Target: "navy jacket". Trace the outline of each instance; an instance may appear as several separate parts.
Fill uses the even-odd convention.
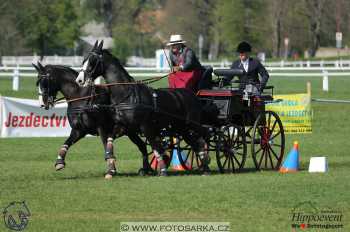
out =
[[[242,62],[241,64],[241,60],[237,60],[232,63],[231,68],[232,69],[239,69],[243,70],[243,75],[239,76],[240,86],[241,89],[244,89],[245,85],[245,84],[250,83],[257,85],[258,88],[261,92],[264,87],[265,87],[267,82],[269,78],[269,74],[268,73],[264,67],[260,62],[259,60],[251,58],[249,58],[248,72],[245,71]],[[232,80],[233,77],[229,77],[229,80]],[[259,74],[261,78],[261,80],[259,80],[259,79]]]

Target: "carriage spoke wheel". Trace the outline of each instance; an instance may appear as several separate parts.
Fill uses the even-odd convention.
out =
[[[163,158],[165,162],[167,169],[170,165],[170,164],[172,157],[172,150],[173,144],[170,140],[169,137],[165,137],[162,142],[163,146],[163,148],[165,151],[163,155]],[[155,155],[154,154],[153,150],[148,141],[146,139],[148,158],[148,160],[150,168],[154,171],[160,171],[159,163]]]
[[[246,158],[247,152],[246,137],[244,127],[241,127],[233,125],[228,125],[223,127],[219,135],[216,150],[216,158],[219,169],[221,173],[232,173],[239,172],[244,166]]]
[[[283,128],[282,123],[278,115],[274,112],[270,111],[266,111],[259,114],[254,124],[251,147],[252,156],[257,170],[264,169],[268,169],[277,170],[280,168],[284,153],[285,143],[284,129]]]
[[[179,138],[175,138],[177,139],[177,142],[175,146],[176,147],[179,160],[184,170],[191,170],[195,171],[199,169],[201,167],[202,163],[199,157],[191,147],[190,145],[186,143],[183,139]]]

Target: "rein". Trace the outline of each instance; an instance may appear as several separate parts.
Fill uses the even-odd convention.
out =
[[[100,94],[96,94],[88,96],[76,98],[71,99],[67,100],[64,100],[64,97],[62,97],[58,99],[55,100],[54,103],[57,104],[67,103],[83,100],[92,98],[98,96],[103,95],[108,93],[102,93]]]
[[[137,80],[134,82],[116,82],[105,84],[98,84],[94,86],[105,87],[106,87],[118,85],[130,85],[147,84],[145,85],[150,84],[156,82],[168,76],[170,74],[166,74],[166,75],[158,77],[150,78],[142,80]]]
[[[106,87],[118,85],[128,85],[147,84],[145,85],[150,84],[160,80],[168,76],[170,74],[166,74],[166,75],[158,77],[150,78],[142,80],[138,80],[134,82],[117,82],[106,84],[98,84],[94,86],[101,87]],[[92,98],[108,93],[103,93],[99,94],[95,94],[88,96],[70,99],[71,100],[65,100],[65,97],[62,97],[58,99],[55,99],[54,104],[57,104],[68,103],[83,100]]]

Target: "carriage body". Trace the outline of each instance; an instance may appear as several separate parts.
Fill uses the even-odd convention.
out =
[[[219,112],[217,119],[219,125],[224,125],[228,123],[232,123],[239,126],[253,126],[257,118],[260,113],[265,111],[265,102],[274,100],[271,95],[252,96],[248,99],[245,100],[243,95],[240,90],[230,89],[209,89],[207,90],[202,90],[198,91],[197,95],[204,106],[213,104],[218,108]]]
[[[283,159],[285,142],[283,127],[278,115],[274,112],[266,110],[266,104],[274,101],[273,96],[273,86],[266,87],[272,91],[260,94],[253,91],[246,91],[249,87],[243,90],[231,85],[227,87],[222,87],[219,83],[218,87],[209,89],[202,89],[197,92],[197,96],[202,104],[202,125],[207,131],[206,139],[207,145],[207,150],[212,157],[215,153],[217,165],[220,172],[240,172],[244,167],[250,145],[250,155],[257,170],[264,169],[269,169],[278,170]],[[195,170],[201,166],[200,160],[191,147],[184,142],[181,137],[177,137],[176,143],[169,143],[170,150],[177,149],[178,159],[185,170]]]

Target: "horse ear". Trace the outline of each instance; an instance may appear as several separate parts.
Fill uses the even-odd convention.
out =
[[[37,63],[40,70],[44,72],[45,71],[45,67],[38,61]]]
[[[40,68],[36,65],[33,63],[32,62],[32,66],[38,71],[36,72],[40,72]]]
[[[92,49],[93,50],[97,49],[98,44],[98,40],[97,39]]]
[[[98,47],[98,51],[102,51],[104,41],[102,40],[99,45]]]

